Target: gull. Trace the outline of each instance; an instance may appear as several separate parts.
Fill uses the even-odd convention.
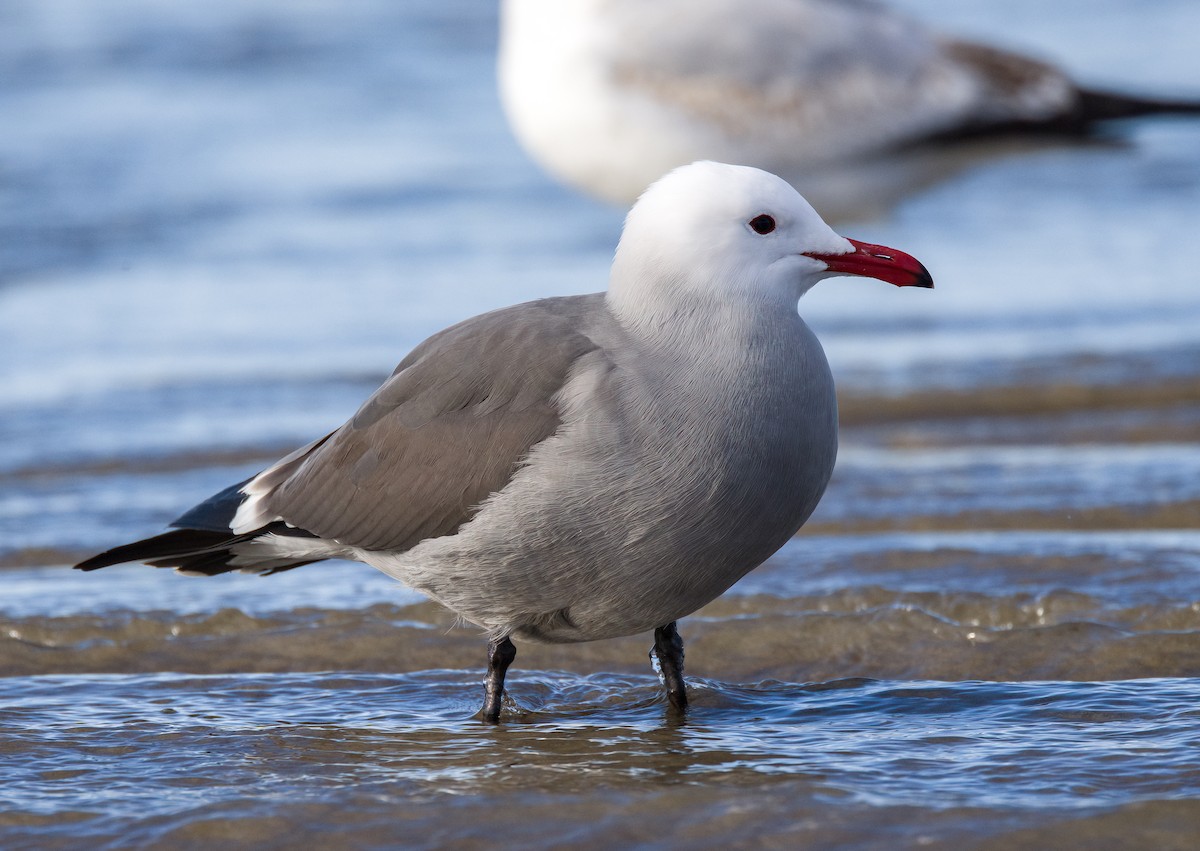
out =
[[[654,631],[653,653],[674,710],[686,708],[682,642],[675,622],[711,601],[782,546],[812,514],[830,479],[837,449],[837,407],[830,369],[818,340],[797,313],[797,300],[818,281],[836,275],[866,276],[901,286],[932,287],[928,270],[907,253],[840,237],[784,180],[758,169],[699,161],[669,173],[646,191],[629,213],[614,258],[607,292],[538,300],[486,313],[447,328],[417,346],[345,425],[183,513],[166,533],[110,550],[76,565],[84,571],[133,560],[207,576],[238,570],[270,574],[329,558],[359,560],[422,592],[485,631],[490,641],[482,719],[494,724],[500,717],[506,671],[516,655],[513,637],[536,642],[582,642]]]
[[[609,0],[503,0],[498,71],[501,99],[514,134],[533,159],[562,182],[607,201],[627,205],[653,179],[671,168],[703,158],[754,165],[785,177],[828,215],[853,216],[864,206],[882,206],[916,186],[931,182],[1001,147],[947,145],[948,140],[1021,138],[1083,135],[1099,121],[1165,111],[1200,112],[1200,104],[1129,97],[1082,88],[1060,70],[1036,59],[935,33],[919,21],[870,0]]]

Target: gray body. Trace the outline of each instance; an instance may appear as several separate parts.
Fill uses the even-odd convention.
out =
[[[250,526],[278,519],[320,536],[315,539],[268,536],[248,541],[235,550],[248,567],[281,551],[286,558],[343,556],[365,561],[435,599],[492,634],[555,642],[585,641],[646,631],[684,616],[712,600],[780,547],[808,518],[826,488],[836,453],[836,401],[821,345],[792,308],[766,322],[722,315],[699,332],[646,340],[610,313],[603,294],[542,300],[489,313],[448,329],[420,346],[345,426],[315,447],[266,471],[242,489],[253,496],[256,481],[265,486]]]

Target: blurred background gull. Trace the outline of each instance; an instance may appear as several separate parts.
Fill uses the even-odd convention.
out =
[[[134,565],[98,579],[65,569],[79,557],[158,530],[188,506],[341,423],[414,344],[453,321],[527,298],[602,290],[624,211],[559,185],[517,146],[496,93],[501,4],[462,0],[161,3],[157,0],[10,0],[0,6],[0,747],[11,781],[0,787],[0,844],[125,844],[333,832],[341,839],[387,844],[421,829],[451,845],[511,836],[661,841],[663,830],[713,844],[788,836],[831,847],[964,846],[987,841],[1067,847],[1171,823],[1181,843],[1200,812],[1196,670],[1200,667],[1200,290],[1193,248],[1200,206],[1200,120],[1154,116],[1104,126],[1097,143],[1013,145],[940,164],[936,182],[894,180],[872,168],[816,206],[857,238],[911,249],[939,281],[932,298],[913,300],[847,278],[829,282],[803,298],[801,311],[823,340],[841,392],[842,448],[833,484],[804,533],[721,600],[679,625],[694,653],[695,708],[684,728],[666,729],[645,664],[645,639],[522,652],[523,720],[494,738],[471,726],[478,638],[380,573],[346,563],[312,566],[268,580],[238,575],[202,583]],[[1200,7],[1192,0],[896,0],[907,24],[1039,58],[1089,88],[1174,98],[1198,96]]]
[[[557,177],[600,198],[627,206],[651,181],[672,168],[702,159],[751,164],[787,178],[828,216],[853,218],[884,209],[897,199],[979,161],[1039,143],[1089,138],[1104,121],[1173,111],[1200,116],[1200,92],[1191,101],[1129,96],[1080,85],[1061,69],[1024,54],[941,33],[916,18],[873,0],[761,0],[752,6],[733,0],[503,0],[499,69],[501,98],[516,136],[535,159]]]

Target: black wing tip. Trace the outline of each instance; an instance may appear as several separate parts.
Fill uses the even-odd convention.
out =
[[[1178,99],[1136,95],[1084,88],[1079,91],[1078,111],[1080,121],[1085,125],[1092,125],[1096,123],[1155,115],[1200,115],[1200,99]]]
[[[1008,137],[1014,138],[1084,140],[1097,137],[1109,123],[1146,117],[1165,116],[1190,117],[1200,115],[1200,100],[1145,97],[1085,88],[1077,89],[1075,101],[1071,107],[1047,117],[974,120],[942,131],[938,131],[898,146],[898,150],[914,149],[927,144],[948,145]]]
[[[75,564],[74,569],[90,571],[128,562],[142,562],[158,566],[173,566],[153,563],[157,561],[193,556],[201,552],[210,552],[237,537],[231,528],[234,515],[245,496],[241,489],[252,477],[226,488],[190,509],[170,524],[171,531],[110,549]]]
[[[243,534],[191,528],[175,529],[153,537],[110,549],[75,564],[73,570],[92,571],[117,564],[139,562],[160,568],[173,568],[184,574],[210,576],[241,570],[247,570],[268,575],[297,567],[319,559],[299,560],[290,564],[275,564],[258,571],[253,564],[234,566],[232,546],[268,533],[298,537],[318,537],[307,530],[287,526],[279,521]]]
[[[93,571],[109,566],[122,563],[123,559],[112,559],[108,550],[84,560],[74,565],[72,569],[88,572]]]
[[[223,533],[204,529],[177,529],[155,536],[112,548],[75,564],[74,569],[92,571],[106,567],[129,562],[150,562],[154,560],[206,551],[219,547],[234,537],[230,532]]]

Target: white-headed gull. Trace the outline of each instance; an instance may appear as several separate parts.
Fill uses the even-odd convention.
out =
[[[208,576],[238,569],[269,574],[328,558],[358,559],[423,592],[488,632],[489,664],[483,719],[497,721],[513,637],[544,642],[581,642],[655,630],[655,647],[673,707],[686,706],[677,620],[714,599],[785,543],[813,512],[831,475],[837,448],[837,413],[832,376],[819,342],[796,312],[797,299],[824,277],[858,274],[903,286],[932,287],[927,269],[906,253],[842,238],[783,179],[753,168],[701,161],[675,170],[650,187],[628,214],[606,293],[545,299],[490,312],[449,327],[415,348],[347,424],[184,513],[165,534],[103,552],[77,566],[85,571],[132,560]]]

